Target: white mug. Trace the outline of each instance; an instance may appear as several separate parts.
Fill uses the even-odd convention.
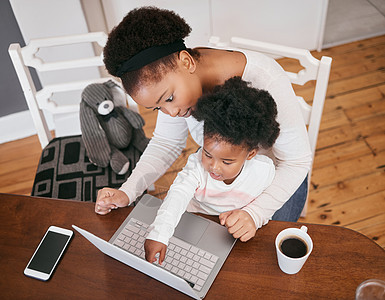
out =
[[[295,274],[299,272],[309,256],[313,249],[313,243],[311,238],[307,233],[307,226],[303,226],[300,228],[288,228],[281,231],[277,236],[275,242],[276,249],[278,261],[278,265],[283,272],[289,274]],[[290,243],[298,244],[299,247],[295,247],[296,250],[293,252],[293,244],[290,245]],[[286,254],[282,252],[285,250]]]

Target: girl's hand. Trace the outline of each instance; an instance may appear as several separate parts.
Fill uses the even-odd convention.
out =
[[[219,216],[220,223],[228,228],[228,232],[233,235],[234,238],[239,238],[241,242],[245,242],[255,236],[256,232],[256,227],[254,222],[250,215],[245,211],[238,209],[222,213]]]
[[[163,262],[165,258],[167,247],[166,245],[160,242],[148,239],[147,238],[144,244],[145,252],[145,259],[151,263],[155,262],[157,260],[156,256],[159,255],[158,259],[158,263],[161,265]]]
[[[97,199],[95,205],[95,211],[97,214],[104,215],[109,213],[112,209],[116,209],[119,207],[124,207],[128,205],[130,201],[127,195],[122,191],[116,189],[108,188],[104,188],[100,190],[99,189]]]

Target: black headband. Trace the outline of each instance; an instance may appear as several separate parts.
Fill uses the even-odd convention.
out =
[[[117,76],[120,77],[127,72],[137,70],[148,64],[168,55],[179,51],[187,49],[182,39],[173,43],[164,45],[156,46],[151,47],[143,50],[121,64],[121,65],[117,71]]]

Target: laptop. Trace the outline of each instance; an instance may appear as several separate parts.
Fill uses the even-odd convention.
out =
[[[228,232],[227,228],[215,222],[191,213],[185,212],[182,216],[169,243],[165,260],[161,265],[147,262],[144,258],[144,250],[143,245],[149,226],[154,220],[162,201],[156,197],[146,194],[140,200],[108,242],[107,242],[91,233],[74,225],[71,226],[87,239],[105,254],[122,262],[135,269],[195,299],[203,299],[207,293],[215,278],[219,272],[236,241]]]

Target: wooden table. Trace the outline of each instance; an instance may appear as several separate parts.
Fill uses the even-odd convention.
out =
[[[76,232],[66,252],[51,279],[45,282],[26,277],[22,272],[43,235],[50,225],[54,225],[69,228],[74,224],[108,240],[131,210],[130,207],[116,210],[106,216],[100,216],[94,213],[94,203],[89,203],[13,195],[0,194],[1,209],[0,246],[0,292],[3,299],[191,299],[183,294],[101,253],[90,243]],[[355,289],[363,281],[370,278],[385,279],[385,251],[375,243],[359,233],[342,227],[307,224],[309,233],[314,243],[314,249],[301,271],[294,275],[284,274],[278,267],[274,243],[276,235],[283,229],[289,227],[301,227],[300,223],[271,221],[257,232],[256,237],[247,243],[237,242],[205,299],[354,299]]]

